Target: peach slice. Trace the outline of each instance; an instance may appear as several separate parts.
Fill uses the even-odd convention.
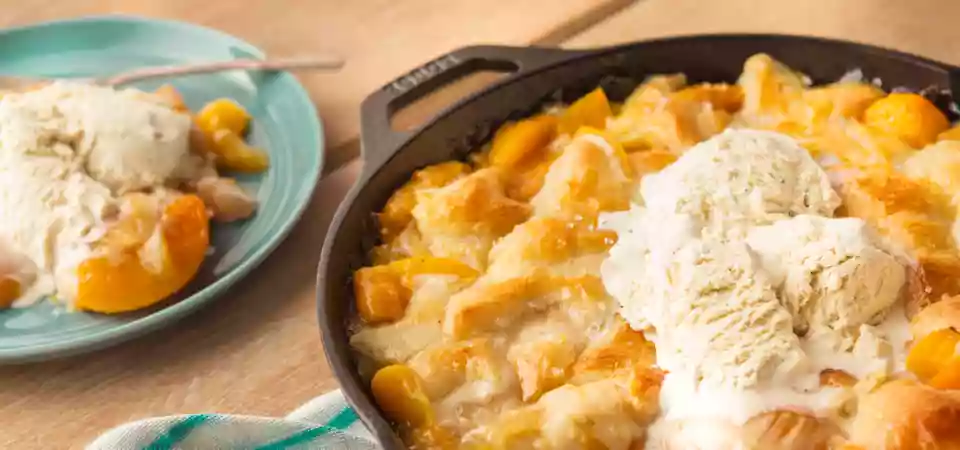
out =
[[[561,134],[572,134],[582,127],[589,127],[598,129],[602,129],[606,128],[606,119],[612,116],[612,109],[607,97],[602,88],[597,88],[579,99],[565,109],[559,119],[558,129]]]
[[[863,121],[868,126],[899,138],[914,148],[921,148],[936,140],[938,135],[949,128],[949,122],[945,115],[932,103],[921,95],[912,93],[894,93],[871,104],[864,113]]]
[[[371,381],[371,390],[376,402],[388,418],[401,426],[401,435],[410,448],[419,449],[452,450],[458,448],[457,444],[459,440],[453,433],[437,423],[434,409],[423,387],[423,381],[416,371],[403,364],[396,364],[384,367],[378,370]]]
[[[358,313],[365,322],[370,324],[394,322],[402,318],[412,295],[411,289],[403,283],[401,275],[389,265],[378,266],[363,268],[356,272],[354,278],[354,289]]]
[[[17,298],[19,298],[21,294],[21,285],[19,281],[10,277],[5,277],[0,280],[0,309],[5,308],[9,308]]]
[[[183,195],[167,205],[157,224],[156,231],[145,241],[137,245],[133,245],[134,240],[123,241],[111,254],[91,258],[81,263],[77,269],[78,291],[74,304],[77,309],[110,314],[132,311],[155,304],[181,289],[194,277],[205,257],[209,244],[209,220],[203,200],[194,195]],[[136,230],[151,219],[134,215],[117,225]],[[112,245],[108,233],[106,245]],[[130,225],[134,220],[140,223]]]
[[[960,358],[954,357],[942,367],[942,369],[929,381],[929,385],[935,388],[940,389],[955,390],[960,388]]]
[[[243,136],[248,127],[250,120],[250,114],[241,106],[234,101],[229,99],[221,98],[207,103],[197,114],[195,119],[200,128],[210,133],[217,130],[226,129],[239,136]]]
[[[30,285],[36,280],[37,274],[37,267],[29,258],[15,250],[4,245],[0,244],[0,309],[11,307],[15,301],[21,297],[24,287]]]
[[[253,147],[246,143],[239,135],[228,129],[219,129],[210,134],[211,150],[218,156],[217,163],[221,168],[246,173],[261,173],[269,167],[269,158],[266,152],[258,148]]]
[[[557,118],[549,115],[541,115],[501,127],[494,138],[490,152],[489,159],[492,165],[507,169],[515,168],[524,160],[541,151],[555,138],[557,127]]]
[[[371,381],[371,390],[376,401],[387,417],[398,423],[417,428],[429,426],[434,423],[435,418],[433,409],[423,389],[423,383],[419,375],[409,367],[402,364],[396,364],[384,367],[377,371]]]
[[[957,348],[960,343],[960,333],[948,328],[935,331],[924,337],[914,344],[907,357],[906,363],[907,369],[916,374],[919,379],[926,382],[937,376],[949,362],[957,358]]]
[[[257,173],[266,170],[269,165],[269,159],[267,153],[246,143],[242,137],[247,130],[250,120],[250,114],[233,100],[225,99],[217,99],[204,106],[194,118],[195,123],[204,136],[200,139],[196,139],[196,146],[213,153],[218,157],[217,162],[219,166],[225,169],[248,173]]]
[[[422,257],[412,257],[382,265],[362,268],[354,274],[354,289],[358,313],[364,321],[370,324],[393,322],[402,318],[412,295],[413,277],[420,275],[432,274],[443,275],[452,275],[462,278],[475,278],[479,275],[476,270],[459,261],[446,258]]]

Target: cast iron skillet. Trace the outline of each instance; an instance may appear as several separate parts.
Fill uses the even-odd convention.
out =
[[[373,213],[381,209],[392,192],[409,179],[414,170],[443,161],[461,159],[487,141],[500,124],[532,114],[546,103],[571,101],[600,85],[612,100],[622,100],[649,74],[683,72],[690,81],[735,82],[746,58],[761,51],[810,76],[816,84],[835,80],[851,69],[860,68],[867,79],[880,78],[885,89],[900,87],[930,93],[937,104],[954,119],[947,107],[952,89],[960,89],[960,68],[905,53],[850,42],[798,36],[737,34],[692,36],[661,39],[596,50],[574,51],[530,47],[522,48],[491,46],[468,47],[449,53],[414,70],[370,95],[362,104],[362,173],[336,213],[322,250],[317,282],[318,314],[327,359],[349,402],[387,450],[404,448],[373,401],[366,382],[359,377],[348,340],[348,324],[355,316],[350,274],[363,265],[370,250],[376,243],[378,234]],[[513,71],[499,82],[456,103],[414,131],[393,131],[390,126],[391,113],[455,79],[480,70]]]

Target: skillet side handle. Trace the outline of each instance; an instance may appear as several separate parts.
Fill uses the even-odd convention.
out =
[[[368,173],[385,162],[411,138],[416,131],[399,131],[392,129],[390,119],[394,112],[458,79],[475,72],[486,71],[513,72],[498,82],[504,83],[552,64],[567,60],[584,52],[539,47],[471,46],[454,51],[429,62],[394,80],[366,98],[361,105],[361,156],[364,163],[364,172]]]
[[[956,66],[948,64],[944,64],[944,69],[947,71],[949,82],[950,104],[948,110],[949,114],[948,116],[951,122],[955,122],[951,125],[957,125],[957,120],[960,119],[960,66]]]

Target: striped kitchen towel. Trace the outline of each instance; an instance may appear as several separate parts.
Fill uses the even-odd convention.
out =
[[[88,446],[88,450],[303,450],[309,449],[338,450],[374,450],[378,448],[373,437],[358,419],[354,411],[349,407],[340,391],[334,391],[312,400],[283,418],[275,418],[239,415],[201,414],[170,416],[147,419],[125,424],[109,431]]]

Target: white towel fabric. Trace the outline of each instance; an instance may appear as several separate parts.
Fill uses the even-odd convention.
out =
[[[107,432],[88,446],[88,450],[298,450],[310,449],[339,450],[375,450],[379,448],[375,440],[346,402],[339,389],[314,399],[282,418],[275,418],[239,415],[199,414],[170,416],[147,419],[122,425]]]

